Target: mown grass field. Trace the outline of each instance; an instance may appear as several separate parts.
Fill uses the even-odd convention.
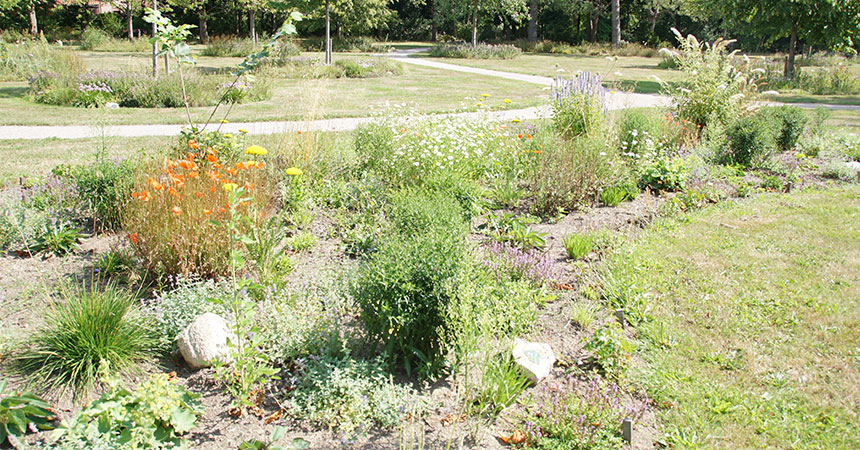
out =
[[[860,189],[856,186],[757,197],[721,205],[655,226],[615,266],[640,285],[654,321],[640,325],[643,362],[638,368],[638,375],[662,410],[660,414],[667,441],[679,448],[744,449],[757,448],[860,449],[860,344],[856,335],[860,325]]]

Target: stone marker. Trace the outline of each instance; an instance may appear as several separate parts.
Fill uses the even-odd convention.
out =
[[[556,360],[553,352],[551,348],[548,344],[529,342],[520,339],[516,339],[512,354],[514,360],[522,372],[528,376],[531,382],[537,383],[548,376]]]
[[[633,426],[632,420],[628,418],[623,420],[622,425],[622,437],[624,441],[628,444],[632,444]]]
[[[206,313],[199,316],[181,332],[177,339],[177,345],[186,363],[193,369],[208,367],[216,360],[220,360],[224,362],[229,362],[229,350],[227,343],[228,338],[235,342],[236,337],[229,329],[225,320],[216,314]]]

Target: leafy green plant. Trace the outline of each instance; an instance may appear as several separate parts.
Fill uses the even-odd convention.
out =
[[[53,423],[56,414],[50,404],[35,395],[26,392],[13,395],[3,396],[8,382],[4,379],[0,384],[0,444],[4,444],[10,436],[19,437],[27,433],[31,425],[37,430],[49,430],[55,428]]]
[[[134,370],[135,364],[148,357],[155,344],[149,324],[140,313],[136,299],[128,292],[110,285],[104,288],[64,287],[64,301],[55,303],[43,313],[44,324],[29,337],[27,348],[17,359],[19,367],[38,385],[50,389],[72,389],[76,395],[86,394],[100,380],[99,367],[107,363],[111,373],[124,373]]]
[[[238,450],[304,450],[310,447],[310,442],[300,438],[295,438],[286,446],[276,444],[288,433],[288,428],[282,426],[278,426],[273,430],[271,435],[267,441],[253,440],[246,440],[239,444]]]
[[[612,186],[605,189],[600,192],[600,201],[603,205],[611,207],[617,206],[617,205],[628,199],[628,193],[627,189],[621,186]]]
[[[763,109],[758,113],[768,115],[774,123],[775,128],[778,130],[776,136],[776,143],[781,151],[786,151],[793,150],[803,134],[811,119],[806,114],[801,108],[790,106],[781,106],[779,107]]]
[[[301,376],[296,378],[284,403],[285,411],[296,418],[309,420],[319,425],[340,431],[350,437],[361,432],[365,432],[372,426],[390,429],[397,425],[407,405],[415,395],[408,387],[396,385],[384,369],[384,361],[364,361],[341,356],[310,356],[295,361]]]
[[[576,304],[572,305],[570,315],[570,321],[581,329],[588,329],[595,320],[595,315],[598,308],[590,303],[582,302],[577,302]]]
[[[572,139],[582,136],[605,137],[607,133],[606,89],[602,86],[602,80],[599,75],[588,72],[582,72],[572,79],[568,80],[557,77],[553,85],[553,124],[562,137],[566,139]]]
[[[225,308],[221,305],[211,302],[210,299],[226,296],[229,288],[222,282],[192,278],[178,277],[169,290],[156,292],[153,298],[144,302],[143,313],[150,318],[153,324],[153,330],[157,340],[156,348],[165,354],[176,349],[176,338],[192,321],[202,314],[210,312],[218,314],[225,314]]]
[[[133,390],[122,387],[119,379],[112,379],[108,384],[108,391],[97,400],[86,406],[69,421],[63,421],[58,430],[57,441],[87,448],[96,444],[106,444],[112,448],[137,449],[170,448],[187,448],[187,443],[181,439],[183,435],[195,428],[196,422],[203,410],[196,394],[179,385],[167,374],[154,374]]]
[[[541,250],[546,246],[545,237],[547,233],[539,232],[533,229],[525,222],[529,221],[527,217],[517,217],[511,214],[505,213],[498,216],[491,214],[487,217],[487,222],[477,228],[493,239],[501,243],[510,243],[522,250],[529,250],[534,249]]]
[[[57,256],[65,256],[74,252],[79,249],[80,240],[83,237],[82,230],[73,226],[69,221],[57,220],[53,219],[44,223],[38,234],[34,236],[34,241],[30,248],[31,253],[37,254],[42,253],[50,253]]]
[[[687,177],[687,171],[683,159],[657,155],[652,159],[644,161],[638,172],[639,179],[638,186],[643,189],[648,188],[655,192],[666,191],[675,191],[682,190],[685,185]]]
[[[777,138],[779,131],[779,125],[768,115],[759,113],[754,115],[741,118],[732,124],[726,131],[728,138],[728,152],[723,158],[727,163],[738,164],[747,167],[762,163],[773,153],[777,150]]]
[[[135,263],[132,256],[127,250],[117,249],[111,249],[100,257],[94,264],[94,267],[100,275],[113,276],[123,276],[132,271],[135,267]]]
[[[528,376],[515,364],[509,351],[505,351],[500,354],[491,354],[485,363],[480,382],[474,396],[470,399],[469,412],[474,415],[495,417],[514,402],[530,383]]]
[[[121,224],[121,215],[131,192],[133,175],[137,165],[135,161],[131,159],[119,161],[108,160],[106,154],[100,152],[92,164],[72,167],[59,168],[59,173],[64,177],[70,180],[76,187],[79,198],[99,223],[108,230],[118,230]]]
[[[563,238],[563,245],[570,259],[577,260],[583,258],[593,251],[595,245],[593,233],[584,233],[572,232]]]
[[[317,237],[312,233],[304,231],[299,231],[286,240],[286,247],[295,252],[304,252],[310,250],[317,242]]]
[[[617,378],[621,377],[634,348],[632,344],[624,338],[620,326],[614,322],[609,322],[594,332],[592,336],[586,340],[585,350],[591,352],[597,366],[608,376],[612,378]]]

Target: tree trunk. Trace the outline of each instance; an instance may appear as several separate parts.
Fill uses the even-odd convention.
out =
[[[205,6],[204,4],[198,11],[199,33],[199,37],[202,44],[208,44],[209,40],[208,29],[207,16]]]
[[[611,0],[611,16],[612,34],[611,38],[612,42],[612,47],[616,49],[620,47],[621,37],[620,35],[621,31],[620,8],[620,0]]]
[[[792,26],[790,41],[789,55],[786,61],[784,77],[788,79],[793,79],[794,75],[795,67],[795,60],[797,41],[797,23],[795,22]]]
[[[126,9],[127,21],[127,25],[128,29],[127,36],[130,41],[134,41],[133,18],[133,10],[131,0],[127,0]]]
[[[249,13],[249,31],[250,37],[254,43],[257,43],[257,38],[255,22],[256,11],[252,9]]]
[[[29,4],[29,15],[30,31],[31,35],[35,38],[39,32],[36,13],[35,6],[35,2],[31,1]]]
[[[332,54],[330,20],[330,5],[328,0],[326,0],[325,5],[325,65],[332,65]]]
[[[652,37],[655,35],[657,19],[661,12],[659,8],[649,8],[647,9],[650,31],[650,36]]]
[[[438,38],[438,31],[436,11],[436,0],[431,0],[431,19],[432,23],[431,30],[431,38],[432,42],[436,42]]]
[[[529,9],[528,39],[529,42],[537,42],[538,11],[538,4],[537,0],[530,0]]]
[[[478,4],[478,0],[473,0],[472,3],[472,18],[471,16],[472,22],[472,46],[477,48],[477,26]]]
[[[240,9],[237,13],[236,17],[235,34],[237,36],[239,36],[240,32],[240,25],[242,22],[242,14]]]
[[[158,67],[157,58],[157,52],[158,50],[156,41],[152,43],[152,74],[154,78],[158,78],[158,74],[157,65]],[[157,0],[152,0],[152,9],[156,11],[158,10]],[[156,24],[152,22],[152,37],[155,37],[156,33]]]
[[[589,42],[597,42],[597,31],[599,19],[599,14],[600,16],[599,10],[595,9],[590,15],[588,19],[589,23],[588,32],[588,38]]]

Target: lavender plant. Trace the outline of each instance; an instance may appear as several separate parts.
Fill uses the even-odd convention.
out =
[[[622,421],[629,418],[635,421],[641,418],[646,409],[647,399],[635,399],[631,402],[625,401],[624,392],[617,384],[605,382],[598,378],[584,381],[569,375],[563,387],[553,384],[544,384],[539,387],[538,397],[542,399],[530,408],[524,419],[524,430],[530,447],[543,450],[553,449],[576,450],[604,450],[621,448],[624,444],[621,434]]]
[[[524,250],[506,242],[491,241],[485,248],[486,258],[482,262],[498,279],[507,278],[514,280],[528,280],[539,286],[549,285],[559,281],[561,274],[555,266],[551,257],[547,254],[534,249]]]
[[[606,102],[606,90],[599,75],[585,71],[570,79],[556,77],[552,89],[552,102],[554,113],[554,125],[563,137],[569,139],[584,135],[588,136],[606,134],[606,117],[607,113]]]

